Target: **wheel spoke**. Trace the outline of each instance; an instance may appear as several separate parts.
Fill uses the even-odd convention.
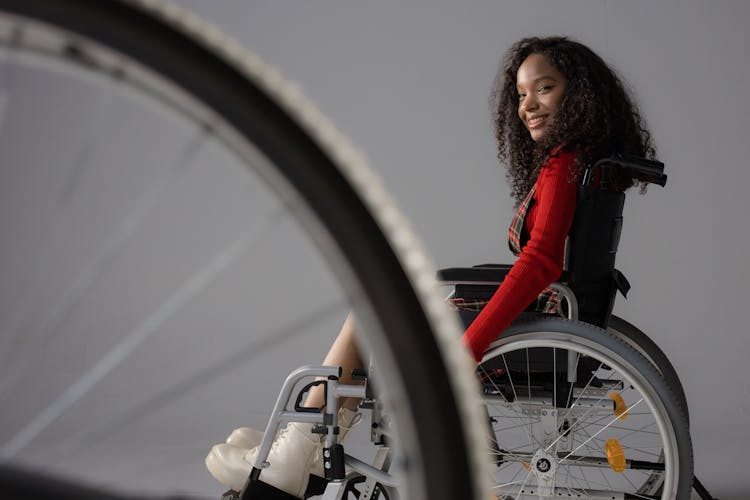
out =
[[[620,417],[616,416],[609,424],[603,427],[599,430],[592,436],[581,444],[562,459],[561,459],[559,463],[564,462],[566,458],[570,456],[577,451],[584,445],[593,439],[606,429]],[[630,408],[634,407],[641,403],[643,400],[641,397],[637,402],[633,404]]]
[[[183,286],[162,303],[137,327],[128,333],[112,348],[106,353],[75,382],[61,393],[56,399],[6,442],[0,449],[0,458],[7,459],[11,458],[24,448],[51,424],[67,411],[109,373],[133,353],[135,349],[156,332],[166,320],[173,316],[220,274],[243,255],[254,243],[262,240],[280,221],[287,214],[278,211],[274,216],[269,217],[261,227],[252,226],[247,228],[233,241],[219,252],[201,269],[185,282]]]
[[[498,344],[495,365],[508,373],[508,379],[494,379],[505,391],[508,400],[524,395],[522,405],[497,411],[492,426],[498,440],[512,446],[505,462],[520,460],[527,465],[536,451],[546,452],[556,459],[558,467],[554,482],[545,482],[531,470],[531,476],[524,477],[521,466],[515,469],[502,464],[495,470],[497,483],[521,498],[537,498],[537,486],[547,484],[556,488],[555,496],[567,493],[584,498],[596,492],[631,495],[635,498],[647,497],[662,486],[668,498],[683,490],[684,482],[665,485],[660,477],[666,466],[659,456],[673,457],[678,448],[666,449],[662,420],[671,418],[659,404],[658,380],[645,378],[651,368],[646,359],[641,366],[630,351],[619,353],[619,344],[599,349],[597,337],[586,332],[579,343],[568,349],[570,337],[576,335],[575,329],[560,322],[563,332],[550,331],[551,342],[545,338],[547,330],[532,330],[530,325],[527,333],[515,331]],[[570,370],[577,370],[578,382],[564,386],[565,376],[558,377],[557,348],[570,350]],[[626,469],[620,473],[614,472],[615,462],[607,453],[607,444],[618,447],[626,454]],[[542,441],[544,445],[538,450],[530,449],[526,442]],[[619,394],[631,404],[623,405],[613,394]],[[544,328],[554,323],[544,318]],[[522,489],[516,482],[523,476]],[[497,396],[488,405],[501,399]],[[515,373],[509,373],[512,364]],[[493,366],[488,360],[486,367]]]
[[[44,348],[51,339],[55,337],[62,325],[70,316],[72,312],[112,264],[123,248],[132,237],[154,207],[164,196],[167,189],[174,184],[204,143],[206,133],[202,131],[188,142],[173,164],[145,191],[105,240],[94,256],[74,278],[55,304],[46,311],[35,329],[21,335],[20,326],[28,323],[39,312],[32,308],[24,315],[19,308],[18,317],[12,319],[0,338],[11,339],[12,344],[6,351],[9,356],[13,354],[11,366],[17,366],[17,370],[12,370],[0,381],[0,394],[7,394],[14,384],[23,379],[25,373],[28,357]],[[82,159],[78,162],[83,164],[87,155],[81,153]],[[74,170],[79,170],[84,167],[78,167]]]
[[[592,371],[592,375],[583,389],[576,399],[576,400],[572,402],[569,406],[567,411],[563,418],[564,421],[569,415],[573,407],[580,399],[589,387],[592,382],[596,377],[596,373],[602,367],[604,363],[600,361],[600,365],[597,369]],[[576,368],[577,370],[577,365],[580,359],[580,354],[577,358]],[[600,400],[604,398],[602,397]],[[572,392],[572,385],[571,390]]]

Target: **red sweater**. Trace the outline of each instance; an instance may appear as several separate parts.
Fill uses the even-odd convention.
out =
[[[541,169],[536,182],[536,190],[532,198],[532,203],[525,219],[524,229],[529,238],[519,257],[494,295],[465,332],[463,340],[478,362],[482,359],[483,352],[538,295],[550,284],[559,278],[563,270],[565,241],[573,220],[576,204],[577,183],[570,180],[575,158],[575,152],[562,150],[553,153]]]

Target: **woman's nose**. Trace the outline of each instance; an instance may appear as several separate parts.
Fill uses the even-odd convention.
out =
[[[531,110],[536,109],[537,105],[538,107],[538,102],[536,98],[533,94],[528,94],[523,100],[522,105],[522,109],[527,110]]]

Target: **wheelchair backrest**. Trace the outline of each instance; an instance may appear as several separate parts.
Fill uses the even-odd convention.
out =
[[[663,172],[663,163],[624,155],[615,155],[600,160],[588,167],[583,176],[579,187],[576,211],[568,238],[566,257],[567,282],[577,297],[579,309],[579,319],[606,328],[614,303],[616,291],[620,290],[625,295],[630,287],[627,280],[615,267],[615,259],[620,239],[623,221],[622,215],[625,197],[622,187],[632,185],[636,180],[665,186],[667,177]],[[593,178],[598,178],[599,186],[594,187]]]

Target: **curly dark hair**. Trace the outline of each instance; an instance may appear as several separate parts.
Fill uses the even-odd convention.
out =
[[[508,165],[507,177],[515,200],[518,205],[534,184],[539,171],[552,148],[563,143],[577,152],[575,177],[579,177],[586,165],[595,160],[614,153],[622,153],[654,159],[656,155],[651,136],[637,106],[633,101],[620,78],[601,58],[585,45],[565,37],[523,38],[513,45],[506,54],[495,79],[490,99],[499,159]],[[541,143],[534,142],[518,115],[518,93],[516,87],[517,72],[524,60],[531,54],[541,54],[567,78],[567,87],[551,131]],[[633,182],[627,182],[622,188],[628,188]]]

